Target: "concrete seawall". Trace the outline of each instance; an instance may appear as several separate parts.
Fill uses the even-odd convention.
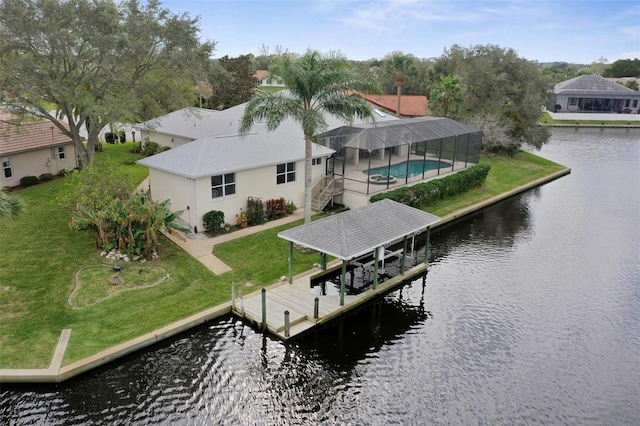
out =
[[[0,383],[58,383],[81,374],[156,343],[211,320],[231,313],[231,300],[159,329],[100,352],[66,366],[61,365],[72,330],[68,329],[63,330],[57,346],[50,366],[46,369],[0,369]],[[468,215],[513,196],[571,173],[571,168],[566,168],[557,172],[481,202],[455,212],[444,217],[433,229],[462,218]]]

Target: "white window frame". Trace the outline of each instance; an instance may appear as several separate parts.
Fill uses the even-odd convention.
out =
[[[322,163],[322,157],[317,157],[319,158],[312,158],[312,166],[319,165],[323,164]]]
[[[217,175],[211,176],[211,187],[212,199],[227,197],[236,194],[236,180],[235,173],[226,173],[228,174]],[[214,182],[215,178],[219,178],[219,182]]]
[[[4,156],[6,157],[2,157],[2,163],[4,176],[5,178],[9,178],[13,177],[13,172],[12,167],[11,156]],[[8,176],[7,174],[8,171]]]
[[[290,162],[288,163],[284,163],[276,165],[276,184],[281,185],[294,182],[296,181],[296,172],[295,168],[296,164],[295,162]],[[281,183],[280,180],[284,180]]]

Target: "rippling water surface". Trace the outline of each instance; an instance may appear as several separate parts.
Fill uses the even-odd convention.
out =
[[[13,425],[174,424],[202,425],[359,424],[384,425],[465,424],[637,424],[640,414],[640,137],[639,131],[595,130],[554,130],[552,140],[541,152],[542,156],[572,167],[571,174],[502,203],[432,234],[431,266],[426,280],[417,280],[324,330],[289,346],[260,334],[230,316],[205,325],[148,350],[56,386],[3,386],[0,395],[0,423]]]

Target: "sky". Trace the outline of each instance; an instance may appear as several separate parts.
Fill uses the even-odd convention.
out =
[[[621,59],[640,58],[640,0],[556,0],[552,1],[496,0],[451,0],[392,0],[376,1],[354,0],[215,0],[175,1],[164,0],[161,5],[177,14],[187,13],[192,17],[199,16],[202,39],[216,42],[215,58],[248,54],[259,55],[265,46],[271,54],[278,48],[295,53],[303,53],[308,49],[324,52],[339,51],[352,60],[380,59],[397,50],[421,58],[437,58],[453,45],[465,47],[490,44],[515,50],[519,57],[538,62],[563,62],[589,64],[605,59],[609,64]]]

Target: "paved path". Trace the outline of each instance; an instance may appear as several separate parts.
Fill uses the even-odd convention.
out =
[[[177,235],[165,233],[168,238],[199,261],[217,275],[231,271],[231,268],[215,256],[212,253],[214,246],[234,239],[239,238],[299,220],[304,218],[304,209],[298,209],[292,215],[279,219],[271,221],[261,225],[253,226],[211,238],[201,239],[194,239],[186,238],[181,235]]]

